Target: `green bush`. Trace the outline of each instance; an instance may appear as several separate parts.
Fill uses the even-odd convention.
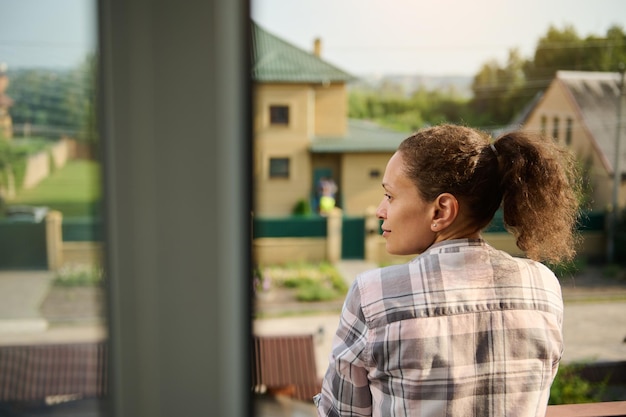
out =
[[[606,390],[607,382],[593,383],[585,379],[581,375],[582,364],[569,364],[567,365],[561,364],[557,375],[551,387],[549,402],[550,405],[585,403],[600,402]]]
[[[287,278],[282,281],[282,285],[287,288],[298,288],[309,285],[315,285],[315,280],[309,277],[303,276],[292,276],[294,277]]]
[[[300,301],[310,302],[317,301],[327,301],[332,300],[337,298],[339,296],[335,290],[324,285],[320,282],[313,281],[306,284],[299,286],[296,294],[296,298]]]
[[[104,276],[102,268],[90,265],[69,265],[61,268],[57,271],[54,277],[53,284],[60,287],[100,286],[103,284],[103,276]]]
[[[309,202],[303,199],[302,199],[297,202],[293,208],[292,213],[293,215],[300,216],[308,216],[312,214],[312,210],[311,206]]]
[[[300,262],[284,265],[279,265],[257,268],[255,275],[255,280],[260,282],[270,281],[274,285],[285,288],[294,289],[296,298],[300,301],[324,301],[337,299],[345,295],[347,291],[347,285],[341,275],[331,263],[326,262],[316,263]]]
[[[603,267],[603,268],[602,272],[604,277],[611,278],[621,278],[622,274],[622,269],[620,265],[616,264],[608,264]]]
[[[0,138],[0,185],[7,186],[7,179],[6,170],[10,169],[14,177],[16,187],[19,191],[24,179],[26,168],[27,157],[42,151],[50,147],[50,142],[40,138],[31,138],[9,141]]]
[[[348,287],[346,281],[332,264],[326,262],[322,262],[319,266],[320,273],[327,277],[335,290],[342,294],[348,291]]]
[[[587,265],[586,259],[582,258],[576,258],[571,261],[568,261],[556,264],[552,263],[546,263],[546,266],[552,270],[553,272],[559,279],[569,277],[585,269]]]

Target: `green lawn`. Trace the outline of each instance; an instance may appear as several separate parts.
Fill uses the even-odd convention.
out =
[[[62,212],[64,217],[88,217],[99,216],[100,212],[99,206],[101,197],[100,166],[98,162],[83,160],[70,160],[63,168],[55,170],[51,175],[38,184],[35,188],[21,191],[16,198],[7,202],[8,205],[23,205],[43,206]]]

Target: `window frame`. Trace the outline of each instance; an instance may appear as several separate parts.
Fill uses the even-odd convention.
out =
[[[568,117],[567,119],[566,117],[566,129],[565,140],[565,144],[569,146],[572,142],[573,128],[573,119],[572,117]]]
[[[291,178],[291,157],[275,156],[277,157],[269,157],[268,162],[268,178],[271,180],[283,180]],[[273,162],[285,162],[285,169],[273,170]]]
[[[560,122],[560,118],[559,116],[555,116],[553,117],[552,136],[554,141],[557,142],[559,141]]]
[[[270,104],[268,109],[269,117],[269,122],[270,126],[290,126],[290,106],[283,104]]]

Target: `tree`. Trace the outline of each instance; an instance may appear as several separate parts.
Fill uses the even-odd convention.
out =
[[[470,103],[470,107],[477,114],[476,118],[484,123],[492,125],[507,124],[527,99],[525,68],[527,64],[517,49],[510,49],[507,64],[503,68],[494,60],[485,63],[474,79],[472,84],[473,98]]]
[[[542,85],[538,85],[538,87],[543,87],[547,86],[554,76],[557,70],[584,70],[583,57],[583,42],[571,25],[567,25],[562,31],[550,25],[546,35],[539,40],[533,59],[527,70],[528,80],[536,82],[541,81]]]
[[[93,94],[95,86],[95,58],[92,56],[87,58],[81,66],[71,70],[27,69],[9,70],[8,75],[11,81],[6,93],[11,96],[14,102],[11,108],[11,114],[14,126],[31,125],[38,128],[39,135],[56,138],[64,134],[80,139],[85,139],[89,124],[89,113],[93,108]]]
[[[483,125],[507,125],[540,92],[546,89],[558,70],[593,71],[617,71],[620,63],[626,63],[626,35],[621,27],[615,26],[609,28],[605,37],[592,36],[582,39],[572,26],[565,26],[561,31],[551,25],[546,34],[539,39],[533,58],[529,60],[524,59],[516,49],[511,50],[506,64],[502,67],[494,60],[486,62],[474,78],[472,88],[474,96],[470,103],[470,107],[475,114],[475,119]]]
[[[626,64],[626,36],[622,28],[618,26],[612,26],[607,31],[606,36],[602,37],[591,35],[584,39],[580,38],[572,26],[566,26],[562,31],[551,26],[545,36],[540,39],[534,55],[534,59],[530,62],[526,69],[529,88],[535,92],[546,88],[558,70],[591,71],[617,71],[621,62]]]

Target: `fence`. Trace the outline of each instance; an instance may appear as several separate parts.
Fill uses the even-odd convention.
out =
[[[285,218],[254,218],[252,232],[254,262],[265,264],[298,261],[336,261],[340,259],[363,259],[380,264],[399,261],[405,258],[390,256],[385,249],[385,241],[380,235],[380,222],[371,211],[366,217],[345,217],[339,208],[327,217],[317,216],[296,216]],[[66,218],[61,221],[57,246],[51,252],[51,242],[46,242],[46,237],[50,232],[43,223],[14,222],[8,219],[0,220],[0,269],[28,268],[33,269],[47,269],[65,263],[101,263],[104,236],[102,220],[94,218]],[[603,213],[591,213],[582,216],[579,226],[583,239],[579,254],[589,259],[605,257],[606,237],[604,229],[605,217]],[[498,212],[484,234],[485,239],[495,247],[517,255],[521,253],[515,245],[512,235],[505,231],[501,213]],[[616,259],[626,259],[626,233],[617,233],[615,247]]]
[[[294,216],[280,219],[255,218],[253,222],[253,254],[256,262],[261,264],[282,263],[289,261],[317,261],[328,260],[327,236],[330,229],[327,223],[329,218],[317,216]],[[340,253],[335,255],[340,259],[365,259],[379,264],[397,262],[410,258],[389,255],[385,249],[385,240],[380,235],[380,221],[376,218],[374,210],[369,210],[367,216],[359,218],[342,216],[340,230],[334,232],[340,243]],[[585,213],[580,219],[578,227],[583,238],[579,251],[580,256],[593,260],[604,258],[606,245],[605,220],[605,213]],[[498,211],[483,235],[486,240],[495,247],[520,256],[523,252],[517,248],[513,236],[505,230],[502,212]],[[619,259],[623,259],[626,252],[626,234],[618,234],[616,241],[616,250]]]
[[[0,269],[55,269],[67,263],[74,264],[101,264],[102,260],[103,230],[101,220],[90,218],[76,218],[62,219],[60,213],[52,211],[47,213],[44,220],[39,221],[29,220],[22,218],[16,219],[8,218],[0,220]]]
[[[0,269],[20,269],[24,268],[37,269],[46,269],[48,265],[46,234],[46,226],[45,222],[28,222],[6,219],[0,220]]]

